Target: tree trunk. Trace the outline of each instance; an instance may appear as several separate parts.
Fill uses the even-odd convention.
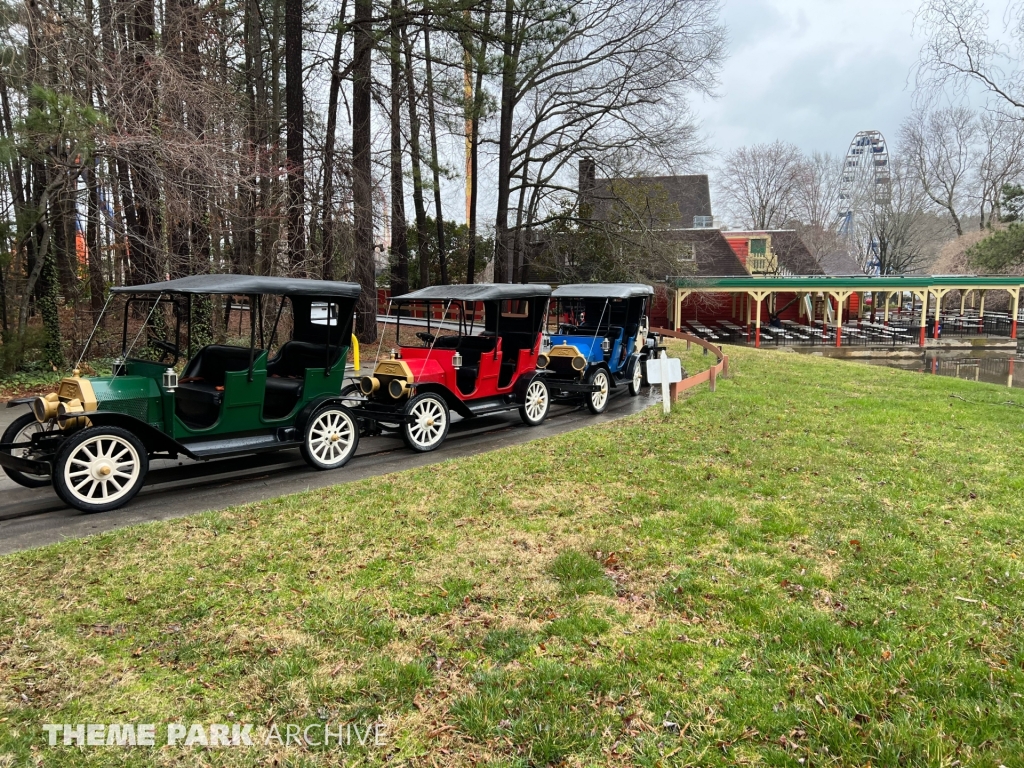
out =
[[[512,261],[508,238],[508,220],[511,178],[511,145],[514,110],[516,62],[514,56],[514,0],[506,0],[502,41],[502,66],[501,107],[499,121],[499,149],[497,203],[495,222],[495,282],[512,280]]]
[[[90,164],[85,170],[85,180],[88,191],[88,213],[86,239],[90,290],[90,304],[94,315],[98,315],[104,303],[105,284],[103,274],[100,241],[100,202],[99,185],[95,172],[94,164],[90,160]]]
[[[408,251],[402,161],[401,105],[402,93],[401,29],[404,24],[404,9],[401,0],[391,0],[390,60],[391,92],[390,128],[391,132],[390,176],[391,186],[391,264],[394,271],[391,281],[392,295],[401,295],[408,292]],[[409,96],[411,102],[413,95],[410,91]]]
[[[483,103],[483,79],[490,25],[491,4],[487,1],[484,11],[484,20],[478,54],[476,58],[476,77],[474,88],[471,139],[471,183],[468,225],[468,236],[467,283],[472,284],[475,279],[477,240],[477,213],[479,194],[478,178],[479,174],[479,126]]]
[[[286,80],[285,85],[286,117],[286,145],[288,188],[288,238],[289,258],[293,272],[306,273],[306,266],[304,212],[305,201],[304,178],[304,122],[302,60],[302,0],[285,0],[285,57]]]
[[[333,208],[334,202],[334,168],[338,105],[342,80],[341,65],[341,56],[347,6],[347,0],[343,0],[338,18],[335,45],[333,55],[323,164],[324,172],[322,208],[320,219],[321,242],[323,251],[322,266],[322,278],[331,281],[334,277],[335,244]]]
[[[405,27],[402,31],[405,52],[407,99],[409,110],[410,132],[410,146],[413,186],[413,199],[416,218],[417,234],[417,254],[420,288],[429,286],[429,259],[427,225],[423,191],[422,170],[422,159],[420,123],[417,102],[417,93],[413,65],[412,45]],[[429,31],[425,26],[424,31],[426,48],[429,53]]]
[[[148,152],[134,150],[131,166],[131,176],[134,183],[135,211],[135,227],[130,229],[130,242],[133,250],[132,259],[138,278],[145,282],[159,280],[163,260],[159,257],[162,222],[160,210],[160,189],[151,167],[152,157]],[[152,0],[138,0],[131,7],[131,30],[135,53],[133,68],[135,97],[129,107],[148,120],[155,121],[154,109],[156,93],[149,59],[154,55],[155,15]],[[128,188],[127,179],[122,179],[123,189]],[[125,204],[126,213],[130,210]]]
[[[57,271],[59,293],[62,293],[69,304],[77,294],[77,265],[75,215],[73,194],[74,184],[69,184],[55,194],[50,207],[52,219],[54,261]],[[62,156],[62,162],[66,162],[67,158]]]
[[[373,211],[371,165],[372,32],[372,0],[356,0],[354,7],[354,41],[352,127],[352,188],[354,231],[354,265],[357,278],[362,290],[357,306],[356,335],[362,343],[372,343],[377,337],[377,303],[373,232]]]
[[[449,281],[447,266],[447,250],[444,233],[444,219],[441,201],[440,176],[440,163],[438,154],[435,101],[429,31],[429,18],[424,30],[426,77],[426,92],[431,152],[431,164],[435,213],[436,234],[441,283],[447,285]]]

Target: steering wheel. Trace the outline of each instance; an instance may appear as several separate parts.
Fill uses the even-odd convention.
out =
[[[573,335],[577,330],[576,326],[569,324],[563,323],[559,325],[559,334],[564,335]]]
[[[416,337],[417,337],[427,344],[433,344],[435,340],[436,336],[434,334],[427,332],[416,332]]]
[[[179,354],[179,350],[178,346],[169,342],[160,339],[152,335],[148,335],[148,344],[153,347],[161,350],[165,353],[177,357]]]

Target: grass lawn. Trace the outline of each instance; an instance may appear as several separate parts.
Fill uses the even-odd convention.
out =
[[[1021,456],[1024,393],[1006,388],[790,354],[732,349],[733,374],[713,396],[703,387],[665,417],[655,408],[637,417],[469,459],[167,523],[146,525],[0,559],[0,765],[372,765],[663,765],[1024,766],[1024,590]],[[383,743],[298,747],[259,740],[255,747],[47,747],[43,723],[156,723],[159,746],[167,723],[254,723],[255,733],[324,723],[386,726]],[[691,354],[683,364],[697,370],[707,359]]]

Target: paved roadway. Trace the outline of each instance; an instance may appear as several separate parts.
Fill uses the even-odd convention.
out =
[[[0,471],[0,555],[149,521],[165,520],[403,470],[514,445],[626,416],[660,403],[660,388],[645,389],[638,398],[631,398],[622,385],[604,414],[595,417],[583,406],[554,405],[545,424],[531,429],[522,424],[517,411],[469,420],[454,417],[447,440],[438,450],[420,455],[406,448],[400,438],[382,436],[361,439],[357,454],[343,469],[324,472],[309,469],[296,449],[274,453],[204,462],[162,460],[153,462],[145,486],[134,500],[120,510],[86,515],[63,505],[50,488],[27,489],[13,483]],[[0,406],[0,431],[23,411],[24,406],[10,409]]]

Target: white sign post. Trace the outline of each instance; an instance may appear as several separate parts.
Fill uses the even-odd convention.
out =
[[[680,358],[668,358],[666,352],[662,351],[659,358],[646,361],[647,378],[651,385],[661,384],[663,401],[663,413],[668,414],[671,410],[671,385],[682,381],[682,371]]]

